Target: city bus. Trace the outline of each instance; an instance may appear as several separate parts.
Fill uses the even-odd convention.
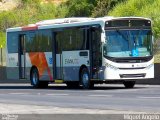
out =
[[[152,24],[150,19],[141,17],[112,17],[92,18],[74,17],[72,18],[66,18],[46,20],[25,26],[21,27],[9,28],[6,30],[7,40],[7,78],[10,79],[28,80],[34,88],[46,87],[51,83],[65,83],[69,87],[76,87],[81,86],[85,89],[93,88],[94,84],[113,83],[122,83],[127,88],[133,88],[137,80],[154,78],[154,68],[153,45],[153,41]]]

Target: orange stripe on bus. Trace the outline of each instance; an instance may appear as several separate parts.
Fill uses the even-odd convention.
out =
[[[22,26],[22,31],[35,30],[39,29],[38,28],[38,26],[24,26],[23,28]]]
[[[29,53],[30,61],[31,59],[31,64],[36,66],[38,69],[39,73],[39,77],[41,77],[45,71],[47,71],[51,81],[52,79],[53,81],[53,78],[50,70],[48,64],[44,53],[42,52],[39,52],[35,53]]]

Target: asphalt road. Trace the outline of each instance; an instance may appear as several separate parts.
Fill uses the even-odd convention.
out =
[[[111,114],[114,118],[113,114],[151,114],[155,113],[160,114],[160,85],[137,85],[132,89],[125,89],[123,85],[97,85],[94,89],[90,90],[83,90],[82,88],[74,89],[69,89],[64,85],[51,85],[46,89],[34,89],[28,84],[0,84],[0,114],[33,114],[72,114],[93,114],[102,115]],[[95,118],[99,116],[83,116],[89,119]],[[121,116],[123,120],[124,116]],[[106,118],[106,116],[103,117]]]

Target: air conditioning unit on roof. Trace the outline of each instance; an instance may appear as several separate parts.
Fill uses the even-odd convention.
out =
[[[90,21],[96,19],[94,18],[80,17],[75,17],[71,18],[63,18],[57,19],[47,20],[41,21],[36,23],[36,25],[40,25],[38,26],[43,25],[56,24],[63,24],[68,23],[79,22]]]

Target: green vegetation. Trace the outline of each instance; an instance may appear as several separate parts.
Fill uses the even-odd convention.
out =
[[[59,5],[54,5],[54,4],[50,2],[41,4],[42,0],[22,0],[22,3],[15,9],[10,11],[2,12],[0,14],[0,45],[3,44],[1,45],[5,46],[5,32],[7,28],[19,26],[23,26],[28,24],[32,24],[42,20],[49,19],[59,18],[68,17],[74,17],[79,16],[84,17],[90,16],[94,17],[101,16],[105,16],[109,11],[112,8],[118,3],[125,0],[69,0],[65,2],[61,2],[63,3]]]
[[[141,16],[145,17],[150,18],[153,20],[153,23],[155,38],[159,38],[160,36],[160,0],[129,0],[123,3],[121,3],[115,7],[112,11],[109,12],[109,15],[116,16]]]
[[[34,2],[31,1],[33,0],[22,0],[22,2],[16,9],[9,11],[5,11],[0,13],[0,45],[6,46],[5,45],[5,39],[4,35],[7,28],[19,26],[23,26],[28,24],[32,24],[38,21],[44,20],[47,19],[52,19],[60,17],[64,17],[65,13],[66,15],[64,8],[60,8],[59,6],[55,6],[54,4],[47,3],[49,4],[40,4],[40,0],[34,0]]]
[[[29,24],[35,23],[42,20],[49,19],[68,17],[74,17],[78,16],[85,17],[98,17],[110,15],[111,16],[140,16],[150,18],[153,20],[153,28],[156,40],[158,40],[160,37],[160,0],[64,0],[67,2],[63,2],[59,5],[56,5],[52,3],[41,3],[41,0],[22,0],[22,3],[15,9],[10,11],[2,12],[0,14],[0,45],[6,46],[5,45],[5,33],[6,29],[10,27],[23,26]]]
[[[119,3],[126,0],[69,0],[61,5],[63,6],[61,7],[67,7],[67,13],[65,17],[81,16],[84,17],[89,16],[94,17],[98,17],[107,15],[107,14],[113,7]]]

